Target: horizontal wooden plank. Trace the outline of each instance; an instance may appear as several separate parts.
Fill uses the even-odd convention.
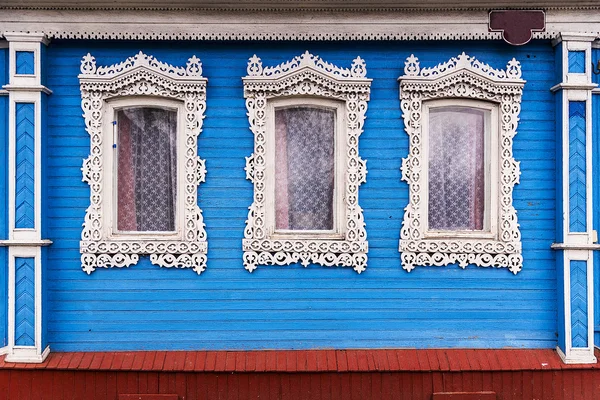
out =
[[[47,49],[48,75],[47,84],[54,92],[48,99],[49,111],[47,135],[48,163],[44,223],[54,244],[49,249],[44,267],[48,296],[48,339],[53,349],[70,350],[143,349],[312,348],[432,346],[505,347],[554,347],[556,343],[556,273],[551,243],[555,240],[555,100],[549,89],[554,83],[554,53],[549,42],[534,42],[518,48],[492,42],[398,43],[228,43],[190,42],[173,44],[165,42],[87,42],[54,40]],[[203,210],[208,238],[208,268],[200,277],[191,271],[161,269],[150,264],[146,256],[132,268],[99,270],[88,276],[80,270],[79,249],[81,226],[89,200],[89,187],[81,181],[81,162],[89,153],[89,139],[82,116],[78,76],[81,57],[90,51],[100,64],[119,62],[141,50],[173,65],[183,64],[192,53],[201,58],[208,81],[206,115],[199,141],[199,155],[207,160],[207,181],[199,187],[199,204]],[[252,196],[252,185],[245,177],[245,159],[253,150],[252,133],[248,127],[241,77],[246,74],[246,59],[256,52],[266,65],[275,65],[307,50],[345,67],[358,55],[366,59],[368,76],[374,78],[367,116],[359,147],[368,169],[367,182],[360,188],[360,204],[364,211],[370,251],[367,271],[359,276],[352,269],[291,266],[287,267],[261,267],[251,274],[242,269],[241,240]],[[497,68],[503,68],[513,56],[521,62],[526,83],[514,153],[521,166],[521,183],[515,187],[514,195],[523,241],[524,270],[516,276],[505,270],[474,268],[417,268],[409,274],[401,269],[398,241],[409,188],[400,178],[400,165],[408,150],[408,138],[403,126],[396,78],[403,73],[404,59],[412,53],[420,58],[422,67],[432,66],[464,51]]]

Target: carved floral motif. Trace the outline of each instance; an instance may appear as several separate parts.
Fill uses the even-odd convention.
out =
[[[197,138],[201,131],[206,105],[206,79],[202,77],[202,64],[196,56],[190,58],[185,67],[176,67],[159,61],[141,52],[119,64],[97,67],[95,58],[88,53],[81,61],[80,87],[82,99],[81,103],[87,131],[90,136],[90,155],[84,160],[82,169],[83,179],[90,187],[90,205],[86,211],[80,245],[82,269],[89,274],[99,267],[127,267],[137,263],[140,255],[149,255],[151,263],[164,267],[191,268],[199,274],[205,270],[207,245],[202,213],[197,204],[197,189],[200,182],[204,182],[206,173],[205,162],[197,156]],[[183,190],[179,190],[179,195],[184,197],[184,224],[180,237],[147,239],[137,238],[114,240],[107,236],[109,211],[103,190],[106,160],[103,151],[103,128],[106,122],[103,118],[106,100],[126,96],[157,96],[181,101],[184,105],[185,126],[177,135],[184,135],[185,151],[185,170],[179,173],[183,176]]]
[[[319,57],[306,52],[292,60],[273,67],[264,67],[260,58],[255,55],[249,59],[247,71],[248,75],[243,79],[250,129],[254,135],[254,153],[246,158],[246,177],[254,184],[254,201],[250,207],[243,240],[243,260],[245,268],[251,272],[259,265],[286,265],[298,262],[305,266],[314,263],[326,266],[349,266],[359,273],[366,269],[368,247],[363,213],[358,203],[358,191],[360,184],[366,181],[366,163],[358,155],[358,140],[362,132],[370,93],[370,79],[366,78],[366,66],[364,60],[357,56],[349,69],[341,68],[324,61]],[[265,220],[267,197],[266,176],[271,173],[266,164],[267,133],[266,128],[268,100],[286,96],[310,96],[340,100],[345,103],[346,121],[346,159],[344,189],[345,226],[343,239],[310,239],[294,237],[279,239],[270,239]]]
[[[409,272],[417,266],[442,266],[456,263],[463,268],[470,264],[485,267],[505,267],[515,274],[522,270],[521,239],[516,211],[513,205],[513,187],[519,182],[520,166],[513,156],[513,141],[518,124],[522,92],[525,81],[521,80],[521,70],[519,62],[513,59],[508,63],[506,70],[497,70],[463,53],[457,57],[431,68],[421,68],[418,59],[412,54],[405,62],[404,76],[400,77],[401,104],[406,132],[409,136],[409,155],[401,161],[402,180],[409,184],[409,203],[406,207],[400,235],[399,249],[403,268]],[[498,158],[499,181],[491,184],[499,184],[498,219],[497,239],[475,238],[445,238],[441,239],[425,238],[426,216],[424,202],[427,183],[422,171],[428,161],[424,157],[422,119],[423,101],[445,98],[455,98],[484,100],[498,105],[500,125],[499,130],[499,141]]]

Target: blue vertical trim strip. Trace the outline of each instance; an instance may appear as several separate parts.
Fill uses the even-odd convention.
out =
[[[569,103],[569,210],[570,232],[586,232],[586,227],[586,102],[578,101],[573,101]]]
[[[8,53],[8,49],[0,49],[0,85],[4,85],[8,83],[8,67],[9,63],[8,58],[9,60]]]
[[[7,247],[0,247],[0,347],[7,345],[8,339],[8,320],[7,316],[8,302],[7,289],[8,251]],[[0,151],[0,239],[8,239],[8,190],[7,186],[8,174],[8,156],[7,151]],[[8,96],[0,96],[0,148],[8,150]],[[5,82],[6,75],[7,55],[6,49],[0,49],[0,82]]]
[[[555,79],[554,84],[557,84],[563,82],[563,48],[562,43],[554,47],[554,66],[553,70],[555,75]],[[558,117],[562,114],[557,114]],[[559,93],[561,92],[556,92]]]
[[[25,258],[15,257],[15,345],[20,346],[35,346],[35,259],[30,257]]]
[[[600,95],[594,94],[592,97],[592,125],[593,161],[593,188],[594,210],[593,214],[594,218],[594,229],[600,231],[600,138],[600,110]],[[594,344],[600,347],[600,252],[594,251],[594,280],[593,284],[594,302]],[[593,56],[600,55],[600,50],[593,49]]]
[[[35,193],[34,178],[35,159],[34,146],[34,126],[35,104],[31,103],[16,103],[16,166],[15,171],[16,175],[15,190],[15,228],[35,228],[34,207],[34,197]]]
[[[564,94],[562,90],[555,93],[555,125],[554,133],[556,145],[555,148],[555,162],[556,178],[555,195],[556,201],[555,214],[556,240],[559,244],[564,241],[563,228],[564,221],[563,214],[563,176],[562,172],[563,164],[562,146],[563,124],[563,106]],[[557,339],[559,348],[566,354],[566,334],[565,305],[566,299],[565,294],[564,281],[566,270],[564,263],[564,250],[559,250],[554,253],[556,260],[556,290],[557,322],[558,332]],[[562,65],[562,46],[556,46],[555,71],[561,71]],[[558,74],[560,79],[560,72]]]
[[[588,347],[588,319],[587,304],[588,300],[587,293],[587,261],[570,261],[570,268],[571,312],[571,321],[572,343],[572,348],[584,348]]]
[[[48,162],[48,102],[48,94],[42,94],[41,99],[41,158],[41,227],[39,227],[43,238],[48,239],[53,238],[48,228],[49,211],[48,208],[48,177],[49,173]],[[48,346],[47,333],[47,324],[49,312],[48,301],[47,269],[48,251],[48,247],[42,247],[41,252],[41,310],[40,310],[42,318],[41,325],[41,349],[42,351]],[[44,62],[45,58],[43,53],[46,47],[42,45],[42,62]],[[46,70],[42,63],[42,72]]]
[[[34,66],[35,64],[34,55],[34,51],[16,51],[15,63],[16,63],[15,69],[17,75],[33,75],[35,72]]]
[[[585,73],[585,51],[568,51],[568,73]]]

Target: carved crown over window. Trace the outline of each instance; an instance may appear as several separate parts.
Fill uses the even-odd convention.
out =
[[[151,263],[164,267],[191,268],[199,274],[205,270],[207,246],[205,230],[201,211],[197,204],[197,190],[199,183],[205,180],[205,162],[197,156],[197,138],[201,131],[206,105],[206,79],[202,77],[201,61],[195,56],[190,58],[185,67],[173,67],[141,52],[120,63],[109,66],[97,66],[94,57],[89,54],[83,57],[79,78],[86,129],[90,136],[90,155],[83,162],[83,181],[90,185],[90,205],[86,211],[80,245],[82,269],[89,274],[99,267],[127,267],[137,263],[140,255],[149,255]],[[111,122],[105,112],[109,99],[133,97],[171,99],[182,104],[184,126],[178,126],[178,140],[184,144],[183,152],[177,156],[185,159],[179,163],[177,197],[183,196],[182,223],[175,234],[170,236],[157,233],[150,235],[139,232],[127,235],[113,236],[111,224],[113,209],[112,200],[107,198],[105,185],[114,185],[112,181],[106,181],[107,171],[111,166],[107,161],[106,142],[112,140],[112,130],[107,129]]]
[[[416,266],[442,266],[456,263],[463,268],[470,264],[486,267],[506,267],[515,274],[522,270],[521,239],[516,211],[513,205],[513,187],[519,182],[520,166],[513,156],[513,139],[517,130],[522,92],[525,81],[521,79],[520,63],[514,59],[508,62],[506,70],[495,69],[464,53],[432,68],[421,68],[418,59],[412,54],[405,63],[405,75],[400,77],[401,105],[406,132],[409,136],[409,156],[402,160],[402,179],[409,183],[409,203],[406,207],[400,235],[399,249],[403,268],[409,272]],[[498,125],[498,147],[490,150],[497,153],[497,172],[498,181],[492,181],[491,185],[498,185],[497,232],[490,232],[494,237],[479,237],[475,234],[455,235],[450,232],[444,237],[431,238],[426,235],[427,218],[426,203],[428,183],[424,173],[428,160],[424,157],[423,102],[435,99],[474,99],[495,104],[498,108],[498,121],[491,122]]]
[[[245,268],[251,272],[259,265],[285,265],[300,262],[305,266],[314,263],[326,266],[350,266],[360,274],[366,267],[368,247],[362,209],[358,203],[358,188],[366,179],[366,163],[358,155],[358,140],[362,132],[370,93],[370,79],[366,79],[366,68],[364,60],[357,56],[349,69],[340,68],[324,61],[318,57],[307,52],[289,61],[273,67],[263,67],[261,60],[255,55],[249,59],[247,71],[248,75],[243,79],[250,129],[254,135],[254,153],[246,159],[247,178],[254,183],[254,201],[250,207],[243,242],[243,259]],[[343,198],[335,200],[344,202],[343,229],[342,238],[335,238],[295,235],[272,237],[266,222],[268,203],[273,201],[267,185],[267,174],[274,173],[272,166],[267,165],[269,144],[267,105],[270,100],[285,97],[332,99],[343,102],[345,127],[344,178],[339,184],[344,185]]]

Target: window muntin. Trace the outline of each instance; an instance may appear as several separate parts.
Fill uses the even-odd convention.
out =
[[[466,236],[488,238],[497,237],[497,213],[496,209],[497,185],[492,184],[498,177],[497,153],[491,150],[497,146],[498,111],[495,104],[482,101],[459,99],[450,100],[433,100],[425,102],[423,106],[423,142],[427,163],[424,175],[427,188],[424,209],[427,215],[425,237],[439,237]]]
[[[117,187],[117,231],[152,232],[175,231],[177,194],[177,110],[154,107],[134,107],[115,109],[115,118],[117,134],[116,147],[117,157],[115,183]]]

